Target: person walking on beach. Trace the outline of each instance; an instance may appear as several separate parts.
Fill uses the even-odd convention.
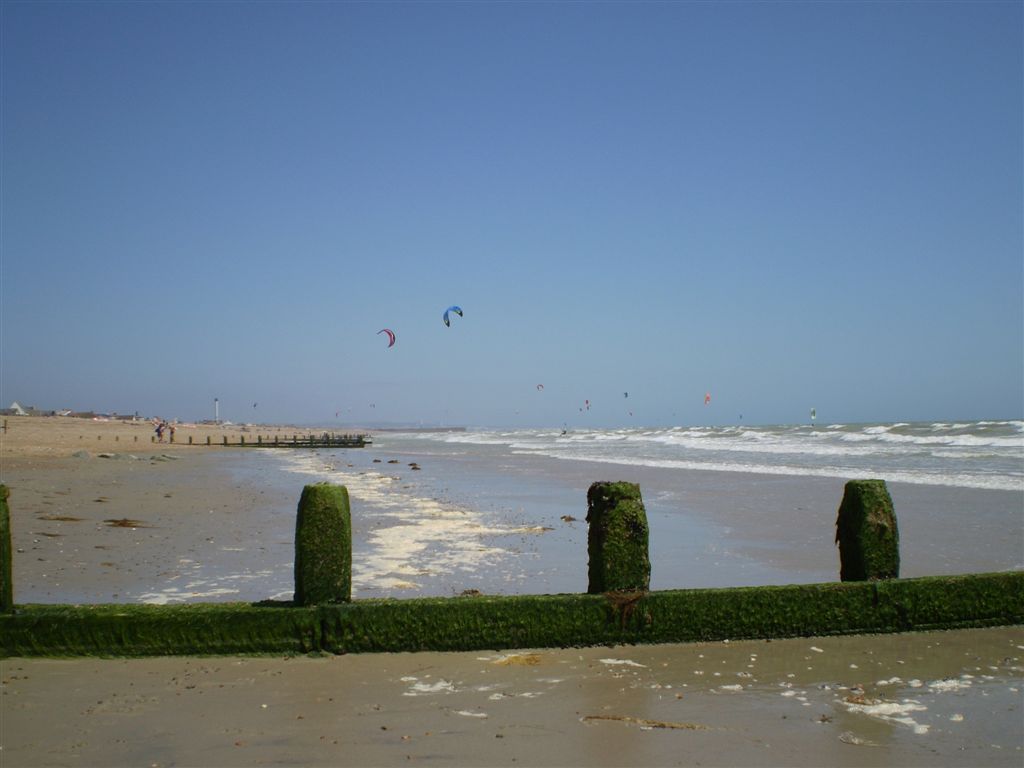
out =
[[[163,443],[163,436],[164,424],[162,421],[157,423],[155,431],[157,437],[157,441]]]
[[[172,443],[174,442],[175,428],[174,422],[168,425],[169,433],[169,442]]]

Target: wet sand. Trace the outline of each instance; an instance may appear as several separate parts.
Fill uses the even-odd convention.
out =
[[[202,600],[290,599],[293,591],[294,516],[301,485],[290,494],[280,487],[247,479],[239,451],[197,449],[175,453],[161,451],[133,454],[135,458],[74,457],[45,459],[45,466],[4,461],[3,481],[10,488],[15,601],[23,603],[161,603]]]
[[[2,665],[3,763],[12,766],[112,765],[163,766],[334,765],[565,766],[1019,766],[1024,758],[1024,628],[1003,628],[902,635],[482,653],[375,654],[324,658],[217,658],[118,660],[5,660]]]
[[[130,660],[3,659],[0,663],[0,742],[3,765],[390,765],[416,762],[449,765],[838,765],[1019,766],[1024,758],[1024,627],[935,633],[706,644],[524,651],[514,655],[492,653],[355,655],[329,658],[169,658]],[[0,440],[0,478],[11,490],[16,602],[114,602],[257,599],[290,594],[293,516],[301,485],[271,482],[272,462],[241,461],[242,450],[148,443],[151,426],[35,419],[14,421]],[[285,574],[275,584],[267,569]]]

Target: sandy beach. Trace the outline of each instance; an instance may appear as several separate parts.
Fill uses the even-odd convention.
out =
[[[294,512],[301,485],[289,496],[273,486],[234,477],[231,471],[247,458],[246,449],[204,446],[208,434],[217,443],[226,435],[231,442],[258,432],[241,426],[179,426],[174,442],[152,443],[153,424],[106,422],[61,418],[10,418],[8,432],[2,435],[2,480],[9,487],[13,534],[15,601],[48,603],[167,602],[186,590],[190,599],[238,599],[235,586],[266,571],[267,557],[291,563],[294,543],[289,536],[265,537],[269,517]],[[288,599],[293,587],[286,573],[280,590],[252,597]],[[306,430],[286,427],[260,430],[260,434],[301,434]]]
[[[1017,628],[870,637],[814,638],[781,641],[522,651],[509,653],[393,654],[291,659],[241,658],[110,660],[5,660],[3,664],[3,762],[11,766],[113,765],[156,766],[341,765],[352,766],[421,765],[646,766],[691,765],[752,766],[1016,766],[1021,764],[1024,632]]]
[[[1024,627],[916,634],[615,648],[521,650],[515,653],[392,654],[314,658],[4,659],[0,665],[0,744],[3,765],[385,765],[421,763],[452,765],[841,765],[1018,766],[1024,749]],[[243,432],[241,427],[180,427],[174,444],[151,442],[152,425],[53,418],[11,418],[0,438],[0,480],[10,488],[15,568],[15,601],[62,602],[130,602],[181,599],[229,600],[246,578],[265,578],[267,563],[290,563],[293,542],[281,534],[281,514],[293,515],[299,489],[266,482],[238,458],[246,450],[186,444]],[[264,597],[287,597],[293,585],[284,577]]]

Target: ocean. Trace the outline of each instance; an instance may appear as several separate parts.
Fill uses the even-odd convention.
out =
[[[264,454],[261,458],[288,474],[347,486],[354,516],[353,593],[355,597],[454,595],[467,591],[497,594],[578,592],[587,590],[586,491],[597,480],[626,480],[640,484],[651,530],[652,589],[828,582],[838,580],[838,553],[834,544],[835,516],[848,478],[885,479],[893,497],[901,535],[902,577],[1024,568],[1024,421],[980,421],[883,424],[645,428],[598,430],[531,429],[376,432],[369,448]]]
[[[735,427],[686,427],[647,429],[589,430],[542,430],[427,432],[378,435],[377,442],[384,446],[422,445],[427,452],[440,452],[445,445],[454,451],[470,446],[498,446],[513,455],[533,455],[568,461],[584,461],[618,465],[783,475],[852,478],[872,477],[893,482],[1018,491],[1024,490],[1024,421],[984,421],[969,423],[907,423],[862,425]]]

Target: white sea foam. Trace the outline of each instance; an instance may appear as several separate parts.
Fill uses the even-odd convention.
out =
[[[969,688],[972,684],[971,679],[947,679],[930,682],[928,685],[929,689],[935,692],[942,692],[957,691]]]
[[[433,683],[425,682],[416,682],[408,690],[403,693],[404,696],[416,696],[438,694],[447,694],[456,692],[455,685],[450,681],[443,679]]]
[[[927,707],[916,701],[907,699],[901,702],[887,701],[864,703],[846,701],[842,702],[850,712],[858,712],[873,718],[910,727],[917,734],[926,734],[931,726],[917,722],[910,713],[926,711]]]
[[[483,542],[484,537],[532,534],[542,531],[541,527],[521,526],[497,526],[486,523],[481,512],[430,498],[420,497],[400,487],[395,477],[377,472],[350,472],[326,469],[316,454],[297,454],[287,458],[292,470],[345,484],[351,499],[364,505],[364,515],[372,509],[374,524],[366,533],[367,549],[354,559],[352,571],[353,592],[367,591],[418,590],[423,578],[475,573],[515,554],[511,549]]]

